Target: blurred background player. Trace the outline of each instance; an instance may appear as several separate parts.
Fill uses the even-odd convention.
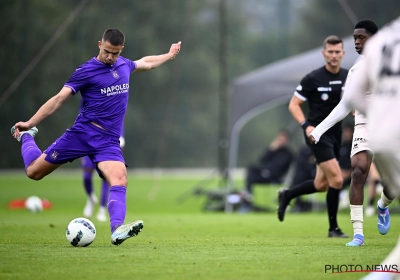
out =
[[[365,57],[360,63],[359,68],[355,71],[353,81],[345,90],[343,98],[346,108],[355,108],[367,116],[368,130],[367,134],[370,146],[374,153],[374,161],[386,185],[396,196],[400,196],[400,127],[397,122],[400,117],[400,61],[399,57],[400,51],[400,17],[382,29],[369,40],[365,47],[364,53]],[[400,239],[397,244],[391,252],[380,264],[392,268],[396,273],[383,272],[382,271],[370,273],[365,279],[396,279],[398,270],[400,266]],[[387,219],[387,212],[379,213],[383,218]],[[371,95],[367,96],[367,91],[371,91]]]
[[[366,117],[356,110],[355,113],[355,125],[351,155],[351,163],[352,169],[350,193],[350,214],[353,227],[353,240],[345,245],[347,246],[362,246],[364,243],[363,220],[364,187],[373,158],[373,152],[368,143],[368,132],[366,126]],[[352,111],[347,108],[342,100],[327,117],[310,134],[309,138],[312,143],[318,143],[321,136],[331,127],[348,115]],[[353,32],[354,42],[357,53],[361,54],[366,43],[378,30],[377,24],[370,20],[361,20],[355,26]],[[378,229],[381,234],[386,234],[390,227],[389,211],[387,206],[395,199],[389,193],[384,191],[378,204]],[[346,87],[354,82],[354,73],[356,73],[360,64],[363,59],[362,55],[359,61],[350,69],[346,83]],[[368,90],[365,94],[370,95],[372,91]]]
[[[315,70],[308,74],[302,79],[293,96],[289,104],[289,110],[295,120],[300,124],[304,131],[304,135],[306,143],[312,151],[316,159],[317,165],[316,175],[314,180],[308,180],[291,189],[283,188],[279,190],[277,215],[280,221],[283,221],[286,209],[291,200],[305,194],[309,194],[317,192],[327,192],[326,198],[329,226],[328,233],[328,237],[332,237],[347,238],[348,236],[342,232],[338,225],[337,218],[339,199],[339,193],[343,183],[343,179],[338,161],[340,153],[340,149],[342,134],[341,122],[331,128],[317,145],[312,145],[307,136],[335,107],[340,101],[348,70],[341,68],[341,62],[345,54],[342,39],[333,35],[328,37],[324,40],[322,53],[325,60],[325,65]],[[306,119],[302,109],[302,104],[308,102],[309,112]]]

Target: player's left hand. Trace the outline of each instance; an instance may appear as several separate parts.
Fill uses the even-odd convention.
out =
[[[181,41],[177,42],[179,43],[172,44],[170,49],[169,53],[172,57],[173,60],[178,54],[180,50],[181,46]]]
[[[20,132],[29,130],[29,129],[33,127],[31,126],[30,126],[28,122],[17,122],[14,126],[15,130],[13,134],[13,137],[16,138],[20,136]]]

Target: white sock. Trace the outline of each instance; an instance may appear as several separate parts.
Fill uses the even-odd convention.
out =
[[[390,204],[394,201],[389,199],[385,196],[384,192],[381,193],[381,197],[378,201],[378,206],[383,209],[390,205]]]
[[[98,213],[100,214],[98,215],[106,215],[106,208],[104,206],[100,206],[102,207],[99,207]]]
[[[97,196],[96,196],[94,192],[92,192],[89,197],[94,204],[97,204],[98,202]]]
[[[85,217],[90,218],[93,214],[94,208],[98,201],[98,200],[94,192],[89,195],[85,206],[84,209],[83,213]]]
[[[361,205],[350,205],[350,209],[351,223],[352,221],[354,235],[358,234],[364,236],[363,233],[363,206]]]

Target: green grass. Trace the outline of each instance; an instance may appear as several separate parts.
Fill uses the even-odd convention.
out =
[[[284,222],[280,223],[274,213],[243,214],[206,213],[201,211],[205,198],[201,196],[189,196],[182,203],[177,203],[177,198],[190,191],[201,178],[184,178],[162,177],[157,180],[148,177],[133,175],[129,177],[127,221],[143,219],[145,226],[141,234],[117,247],[110,243],[109,225],[92,218],[97,230],[97,237],[93,244],[85,248],[74,248],[65,239],[65,227],[74,218],[82,216],[82,210],[86,200],[81,184],[80,174],[65,174],[57,172],[38,182],[30,180],[21,174],[0,174],[0,279],[183,279],[353,279],[358,279],[366,273],[329,274],[324,272],[325,265],[367,265],[378,264],[391,250],[396,243],[400,227],[398,214],[392,215],[392,227],[387,236],[380,236],[376,229],[376,218],[365,218],[364,229],[366,236],[366,247],[350,248],[344,246],[348,239],[327,239],[327,218],[325,212],[301,214],[288,213]],[[53,209],[34,214],[21,210],[8,210],[7,205],[11,199],[23,198],[34,195],[49,199],[54,205]],[[256,188],[258,202],[274,206],[275,188]],[[352,230],[348,210],[339,213],[339,223],[344,231],[350,234]],[[100,182],[96,178],[96,191]]]

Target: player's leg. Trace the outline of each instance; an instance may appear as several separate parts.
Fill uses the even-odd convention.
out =
[[[305,181],[312,180],[315,178],[316,172],[316,166],[314,157],[311,153],[312,161],[308,162],[310,158],[303,158],[299,157],[296,166],[295,172],[289,189],[293,188]],[[310,211],[312,208],[312,203],[304,199],[300,196],[296,198],[294,208],[295,212],[299,212]]]
[[[108,197],[110,188],[108,183],[106,180],[102,180],[101,196],[100,201],[100,206],[97,215],[97,220],[102,221],[100,222],[105,222],[107,219],[106,213]]]
[[[121,161],[114,161],[109,160],[105,161],[102,161],[98,163],[97,167],[100,171],[111,187],[110,188],[108,203],[108,210],[110,218],[110,224],[112,235],[111,240],[114,245],[118,245],[129,238],[137,235],[143,229],[143,222],[140,220],[132,223],[124,224],[126,213],[126,205],[127,175],[125,164]]]
[[[315,179],[307,180],[294,187],[289,189],[283,188],[278,191],[278,205],[277,212],[279,221],[283,221],[286,209],[292,199],[299,197],[303,195],[312,194],[312,193],[326,191],[327,185],[328,187],[328,182],[321,168],[317,166]],[[315,182],[318,181],[318,190],[317,188]]]
[[[390,269],[396,271],[395,273],[397,273],[397,271],[400,266],[400,238],[399,238],[395,247],[390,253],[381,263],[382,266]],[[393,272],[379,271],[374,271],[365,276],[366,277],[361,278],[361,280],[388,280],[399,279],[395,277]]]
[[[329,187],[340,190],[343,183],[343,179],[341,175],[341,170],[337,160],[335,158],[328,160],[318,163],[317,169],[317,173],[314,181],[316,189],[319,191],[327,191]]]
[[[318,189],[327,189],[327,193],[326,197],[328,220],[329,224],[328,237],[348,238],[348,236],[342,232],[338,225],[337,218],[339,203],[340,190],[343,184],[343,178],[341,174],[341,170],[337,160],[334,158],[320,163],[319,166],[322,170],[326,178],[326,179],[320,182],[319,183],[316,179],[315,184]]]
[[[15,138],[22,143],[21,148],[21,152],[25,167],[26,174],[30,179],[37,180],[41,179],[52,172],[62,164],[53,164],[46,161],[45,162],[46,154],[43,154],[36,144],[34,138],[38,132],[38,128],[34,127],[29,130],[21,132],[19,137]],[[14,126],[11,129],[11,134],[15,133]]]
[[[283,188],[278,191],[278,204],[277,213],[279,221],[283,221],[286,209],[291,200],[298,197],[302,195],[311,194],[317,192],[323,192],[327,190],[329,186],[326,175],[320,164],[325,162],[325,166],[329,166],[331,162],[335,161],[334,156],[332,149],[325,146],[321,146],[321,144],[315,145],[310,144],[310,148],[314,155],[317,163],[318,163],[314,180],[309,180],[305,181],[294,187],[289,189]]]
[[[396,197],[391,189],[386,185],[386,181],[382,184],[383,186],[383,191],[381,192],[381,196],[377,203],[377,218],[378,216],[377,226],[379,233],[383,235],[387,234],[390,228],[390,217],[389,206],[393,201]],[[383,179],[386,180],[387,176],[384,170],[381,171]],[[375,164],[371,164],[375,167],[376,167]]]
[[[28,177],[34,180],[40,180],[49,174],[62,165],[63,164],[55,164],[51,163],[46,160],[46,154],[41,154],[38,158],[29,165],[25,170]]]
[[[344,209],[348,209],[349,207],[350,202],[349,201],[349,194],[347,188],[347,186],[350,186],[351,180],[351,168],[350,166],[350,170],[346,169],[343,169],[341,166],[341,170],[343,179],[343,186],[341,190],[340,189],[339,202],[339,210]]]
[[[86,156],[82,158],[83,177],[83,183],[85,191],[88,197],[84,208],[83,213],[85,217],[90,218],[93,214],[94,209],[95,205],[99,202],[94,192],[93,183],[93,172],[95,168],[95,166],[91,160],[88,156]]]
[[[345,245],[347,246],[361,246],[364,244],[363,221],[363,212],[364,190],[364,186],[368,176],[372,160],[372,155],[369,151],[365,150],[361,150],[356,153],[353,152],[351,160],[352,172],[352,177],[349,196],[350,200],[350,212],[351,220],[353,228],[353,240]]]
[[[126,168],[124,163],[119,161],[104,161],[98,163],[98,168],[101,172],[105,180],[107,180],[110,186],[110,189],[108,201],[108,209],[110,217],[111,231],[114,232],[116,228],[120,226],[124,223],[126,211],[126,201],[127,177]]]
[[[371,164],[369,175],[368,178],[368,204],[364,214],[367,216],[372,216],[375,214],[376,208],[375,198],[377,193],[377,189],[380,185],[383,188],[381,181],[380,175],[374,163]]]
[[[375,157],[374,161],[377,167],[382,178],[390,189],[391,193],[398,195],[400,194],[400,175],[398,171],[400,168],[400,152],[391,150],[393,151],[381,152],[375,152]],[[399,239],[396,246],[386,258],[380,263],[383,265],[397,265],[397,267],[400,267],[400,239]],[[379,273],[372,273],[365,277],[365,279],[384,279],[383,277],[387,277],[386,279],[391,279],[390,275],[381,272]],[[394,146],[385,144],[389,147],[393,147]],[[375,151],[378,149],[374,149]]]

